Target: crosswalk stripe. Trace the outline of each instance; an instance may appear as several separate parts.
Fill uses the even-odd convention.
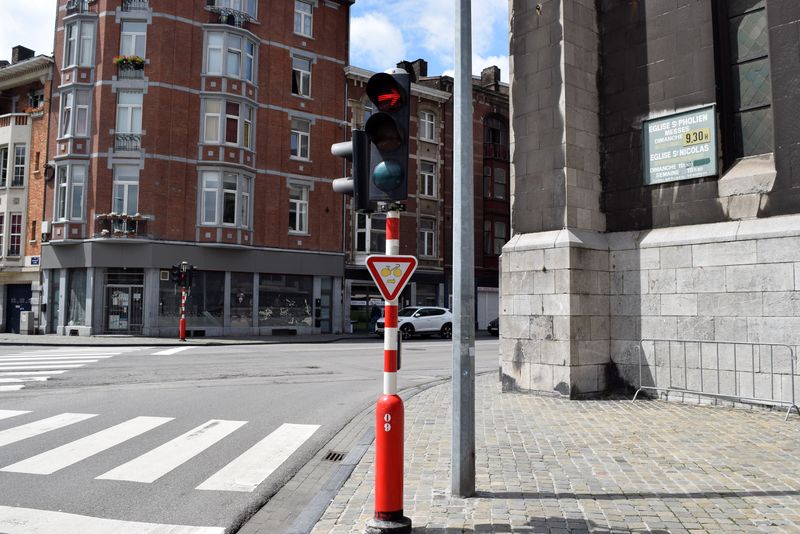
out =
[[[0,372],[0,376],[26,376],[41,375],[62,374],[68,371],[64,370],[50,370],[48,371],[10,371]]]
[[[0,431],[0,447],[7,445],[54,430],[95,417],[97,414],[68,413],[58,415],[26,424]]]
[[[17,383],[26,382],[41,381],[45,381],[49,379],[49,377],[30,377],[8,378],[0,378],[0,383]]]
[[[22,389],[25,387],[23,383],[18,385],[4,385],[0,386],[0,392],[9,391],[17,391]]]
[[[319,425],[284,424],[197,487],[198,490],[234,491],[251,492],[272,473],[319,428]]]
[[[85,364],[71,364],[51,364],[29,365],[0,365],[0,370],[6,371],[14,369],[19,370],[56,369],[71,369],[83,367]]]
[[[0,420],[9,418],[30,413],[29,411],[6,410],[0,410]]]
[[[98,479],[116,480],[149,483],[153,482],[202,452],[245,424],[245,421],[210,420],[202,425],[139,457],[96,477]]]
[[[106,534],[110,533],[119,534],[224,534],[225,529],[221,527],[203,527],[124,521],[42,510],[14,507],[0,506],[0,532],[11,534]]]
[[[0,362],[23,361],[39,361],[43,360],[58,361],[78,360],[90,358],[92,361],[96,361],[100,359],[108,359],[114,356],[93,356],[36,356],[4,357],[0,357]]]
[[[153,353],[153,355],[171,355],[190,349],[195,347],[178,347],[176,348],[168,349]]]
[[[50,474],[76,463],[124,442],[174,419],[173,418],[161,417],[149,417],[144,416],[134,418],[96,433],[0,469],[0,471],[35,474]]]
[[[122,354],[120,353],[115,353],[100,352],[96,353],[30,353],[8,354],[3,354],[0,358],[12,358],[27,357],[36,358],[59,357],[93,357],[91,358],[100,357],[112,357]]]
[[[83,359],[81,360],[55,361],[49,360],[35,361],[25,360],[17,362],[12,362],[0,361],[0,368],[22,365],[65,365],[80,364],[95,363],[99,360],[93,359]]]

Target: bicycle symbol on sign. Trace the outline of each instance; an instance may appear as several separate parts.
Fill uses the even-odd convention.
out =
[[[396,264],[394,267],[390,268],[387,266],[385,266],[381,269],[380,273],[383,278],[393,275],[393,276],[398,278],[402,276],[402,271],[399,264]],[[386,282],[392,284],[398,282],[394,279],[386,279]]]

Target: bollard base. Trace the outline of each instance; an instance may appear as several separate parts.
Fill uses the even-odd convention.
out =
[[[404,516],[395,520],[380,520],[373,518],[368,520],[365,529],[365,534],[407,534],[411,533],[412,525],[411,519]]]

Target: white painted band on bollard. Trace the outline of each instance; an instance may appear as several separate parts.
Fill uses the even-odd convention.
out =
[[[388,326],[385,330],[384,339],[384,350],[396,350],[397,348],[398,328],[388,328]]]
[[[383,391],[385,395],[397,395],[397,372],[384,372],[384,384]]]

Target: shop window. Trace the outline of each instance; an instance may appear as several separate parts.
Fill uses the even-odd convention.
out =
[[[253,326],[253,294],[254,278],[252,273],[244,273],[232,272],[230,276],[231,281],[230,306],[230,326],[235,327],[248,327]]]
[[[312,310],[313,296],[313,276],[261,274],[259,281],[259,325],[276,327],[299,326],[313,326]]]

